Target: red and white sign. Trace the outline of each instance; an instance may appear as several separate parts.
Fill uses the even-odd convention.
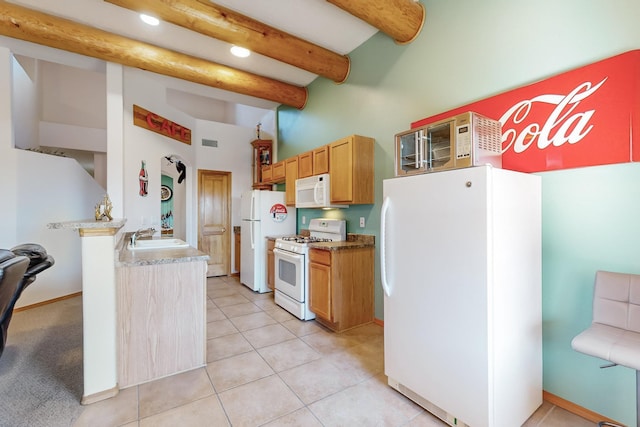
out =
[[[184,143],[190,145],[191,143],[191,130],[134,104],[133,107],[133,121],[135,125]]]
[[[282,204],[275,204],[271,207],[270,212],[272,219],[276,222],[282,222],[286,219],[288,212],[286,206]]]
[[[633,144],[633,136],[640,131],[640,50],[633,50],[557,76],[480,101],[414,122],[410,127],[415,128],[466,111],[474,111],[501,122],[502,128],[503,168],[525,172],[534,172],[636,161],[640,161],[640,143]]]

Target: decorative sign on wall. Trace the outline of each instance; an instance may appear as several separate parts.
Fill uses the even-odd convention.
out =
[[[555,76],[548,79],[412,123],[413,128],[466,111],[473,111],[500,121],[502,125],[503,168],[525,172],[535,172],[636,161],[640,161],[640,143],[633,144],[632,138],[640,132],[640,50],[634,50]]]
[[[191,145],[191,130],[187,128],[146,110],[134,104],[133,107],[133,115],[134,125],[141,127],[176,140],[186,144]]]
[[[139,195],[145,198],[148,194],[148,174],[146,168],[146,164],[144,160],[141,161],[141,166],[138,176],[139,174]]]

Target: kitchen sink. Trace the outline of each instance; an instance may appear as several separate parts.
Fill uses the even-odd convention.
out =
[[[130,250],[156,250],[161,249],[182,248],[189,247],[189,244],[184,241],[180,239],[174,238],[167,238],[163,239],[147,239],[149,240],[140,239],[136,241],[135,246],[132,246],[130,242],[127,247]]]

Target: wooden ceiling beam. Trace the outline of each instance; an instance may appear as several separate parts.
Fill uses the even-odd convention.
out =
[[[308,94],[306,88],[297,86],[211,62],[206,60],[124,37],[69,20],[50,15],[0,0],[0,34],[10,37],[68,51],[95,58],[145,70],[229,91],[272,101],[301,109],[305,106]]]
[[[103,1],[138,12],[152,15],[162,20],[223,41],[246,48],[252,51],[330,79],[338,83],[345,82],[350,70],[349,56],[341,55],[289,34],[231,10],[204,0],[105,0]]]
[[[404,44],[412,42],[419,34],[425,21],[426,13],[424,6],[419,2],[412,0],[326,0],[330,3],[361,19],[391,37],[399,44]]]

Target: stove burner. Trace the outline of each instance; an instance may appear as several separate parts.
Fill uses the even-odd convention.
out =
[[[304,236],[298,235],[300,236],[287,236],[280,238],[284,241],[291,241],[297,243],[304,243],[325,242],[330,242],[333,240],[329,238],[323,238],[311,236]]]

